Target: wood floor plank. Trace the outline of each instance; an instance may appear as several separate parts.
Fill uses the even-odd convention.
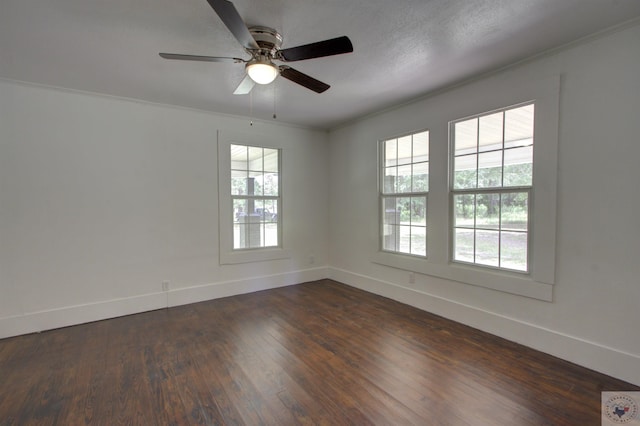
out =
[[[352,393],[333,381],[331,377],[325,376],[315,368],[310,368],[309,363],[313,364],[312,360],[305,356],[301,357],[290,347],[282,344],[281,336],[272,334],[273,341],[268,344],[274,348],[278,356],[289,366],[287,371],[291,378],[315,400],[320,402],[328,413],[345,423],[363,425],[372,423],[354,398]]]
[[[607,390],[636,390],[640,388],[417,309],[328,280],[314,282],[172,308],[29,335],[0,340],[0,426],[17,425],[364,425],[371,424],[410,425],[600,425],[600,392]]]
[[[301,346],[301,351],[293,353],[296,357],[309,360],[307,367],[316,371],[318,376],[329,378],[341,388],[350,390],[354,396],[354,400],[363,413],[370,413],[374,418],[381,419],[387,414],[392,417],[388,421],[396,420],[408,424],[418,420],[414,413],[386,391],[381,389],[377,383],[371,381],[346,361],[337,344],[326,339],[327,333],[319,331],[316,324],[318,320],[314,319],[303,322],[301,318],[289,318],[281,322],[281,327],[287,328],[297,341],[304,342]],[[379,407],[385,407],[385,413],[380,412]],[[346,375],[342,373],[349,370],[353,373]],[[292,346],[288,340],[284,346]],[[358,397],[364,394],[364,398]]]

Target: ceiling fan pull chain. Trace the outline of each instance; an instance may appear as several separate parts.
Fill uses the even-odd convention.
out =
[[[249,117],[250,119],[250,126],[253,126],[253,92],[251,92],[249,93],[250,109]]]
[[[274,120],[277,119],[276,110],[276,85],[275,83],[271,86],[273,86],[273,118]]]

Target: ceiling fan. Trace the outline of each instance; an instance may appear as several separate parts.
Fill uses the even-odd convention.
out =
[[[353,47],[349,38],[345,36],[285,49],[280,49],[283,39],[277,31],[271,28],[259,26],[247,27],[232,2],[225,0],[207,0],[226,26],[252,58],[247,60],[233,57],[219,57],[164,53],[158,53],[161,57],[167,59],[196,61],[244,63],[247,75],[233,93],[238,95],[249,93],[256,83],[261,84],[269,84],[279,75],[317,93],[321,93],[327,90],[330,86],[287,65],[276,65],[273,61],[291,62],[353,52]]]

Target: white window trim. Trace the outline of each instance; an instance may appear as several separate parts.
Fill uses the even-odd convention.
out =
[[[552,301],[555,276],[557,169],[560,84],[560,75],[523,81],[518,84],[510,83],[507,91],[501,79],[494,79],[487,83],[482,81],[458,88],[465,96],[456,96],[461,100],[457,105],[445,111],[447,119],[437,123],[427,123],[430,130],[430,164],[449,164],[451,156],[448,149],[434,149],[434,144],[449,144],[448,140],[437,139],[437,134],[448,134],[449,122],[454,120],[533,101],[536,105],[533,180],[533,192],[531,202],[531,244],[529,274],[499,270],[493,270],[480,266],[451,262],[451,240],[452,216],[450,202],[449,167],[430,168],[429,203],[427,207],[428,251],[427,259],[379,251],[371,255],[372,262],[396,268],[545,301]],[[440,133],[434,131],[436,126],[443,126],[448,131]],[[386,135],[379,140],[390,139]]]
[[[428,213],[429,193],[429,186],[426,191],[420,192],[398,193],[400,192],[384,193],[384,166],[385,159],[382,153],[386,141],[415,135],[426,132],[430,137],[428,128],[423,129],[386,138],[378,141],[378,172],[379,176],[378,181],[378,210],[380,231],[379,229],[378,247],[381,252],[403,256],[411,256],[420,259],[425,259],[429,256],[428,237],[428,225],[427,228],[427,238],[425,241],[425,255],[409,253],[384,249],[383,244],[384,220],[382,216],[382,210],[385,197],[425,197]],[[428,162],[430,167],[430,156]],[[426,217],[429,214],[425,213]]]
[[[278,214],[280,223],[278,228],[279,236],[279,247],[271,247],[237,250],[233,250],[233,215],[231,191],[231,172],[230,145],[235,144],[276,149],[280,149],[280,164],[284,164],[285,154],[283,146],[275,141],[255,134],[229,131],[218,131],[218,192],[219,228],[219,258],[220,264],[238,264],[291,258],[291,251],[286,248],[286,216],[284,191],[284,185],[286,181],[284,166],[279,170],[280,194],[281,202]]]

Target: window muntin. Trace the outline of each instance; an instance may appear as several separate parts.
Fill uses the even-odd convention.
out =
[[[529,207],[530,191],[513,191],[511,192],[496,192],[462,193],[453,195],[454,215],[454,248],[453,259],[456,261],[524,272],[528,271],[529,219]]]
[[[382,141],[380,145],[381,159],[381,183],[380,187],[381,225],[381,247],[383,251],[421,256],[426,256],[427,250],[427,231],[426,222],[427,200],[429,181],[429,131],[423,131],[416,133]]]
[[[529,235],[530,209],[533,177],[534,103],[529,103],[461,120],[451,123],[452,182],[453,229],[452,236],[453,244],[452,261],[523,272],[529,272],[529,255],[530,239]]]
[[[231,144],[230,149],[231,194],[233,214],[233,250],[240,250],[280,246],[280,217],[279,213],[281,204],[280,191],[280,150],[260,147]]]

